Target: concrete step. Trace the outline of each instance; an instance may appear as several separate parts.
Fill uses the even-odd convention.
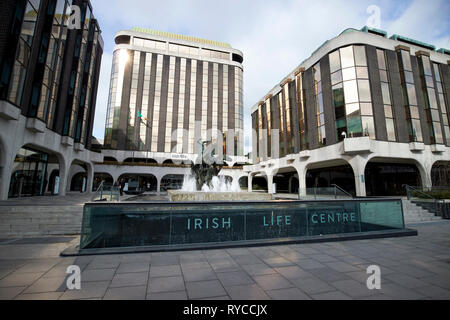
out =
[[[1,237],[9,238],[14,237],[52,235],[76,235],[80,234],[83,214],[83,206],[72,206],[0,206],[0,231]]]
[[[404,199],[406,200],[402,200],[403,204],[404,215],[405,219],[405,223],[409,224],[410,223],[433,221],[441,220],[443,218],[435,216],[435,214],[416,204],[411,202],[411,201]]]

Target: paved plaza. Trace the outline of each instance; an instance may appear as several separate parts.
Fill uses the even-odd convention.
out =
[[[361,299],[450,299],[450,220],[408,226],[419,231],[419,237],[368,240],[332,243],[285,245],[265,247],[160,253],[111,255],[68,258],[58,257],[61,251],[78,243],[79,237],[59,237],[24,239],[0,239],[0,299],[62,299],[148,299],[152,300],[165,299],[183,300],[188,299],[229,299],[233,300],[268,299],[298,300]],[[82,269],[81,280],[82,289],[70,291],[66,287],[66,270],[68,265],[77,265]],[[382,290],[368,290],[366,284],[367,279],[366,268],[374,264],[381,267]]]

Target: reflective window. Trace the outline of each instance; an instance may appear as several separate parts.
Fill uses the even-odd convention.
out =
[[[348,68],[343,70],[342,71],[343,81],[353,80],[356,79],[356,72],[355,68]]]
[[[326,145],[326,136],[325,123],[324,110],[322,90],[321,75],[321,69],[320,62],[313,67],[314,84],[315,90],[316,110],[317,118],[317,122],[319,141],[319,147],[322,147]]]
[[[390,105],[385,105],[384,107],[385,113],[385,117],[389,118],[393,118],[392,106]]]
[[[381,85],[382,91],[383,103],[387,105],[391,105],[391,99],[390,95],[389,84],[387,83],[382,82]]]
[[[449,113],[447,112],[447,108],[446,97],[443,89],[443,85],[441,81],[440,69],[438,63],[433,63],[434,75],[434,77],[438,91],[437,92],[440,109],[442,117],[443,132],[445,135],[445,140],[447,145],[450,145],[450,138],[449,117]],[[442,139],[444,142],[444,137]]]
[[[410,53],[408,51],[402,50],[401,51],[403,65],[403,69],[406,71],[411,71],[412,73],[412,68],[411,64]]]
[[[341,65],[343,69],[355,66],[355,64],[353,52],[353,47],[351,46],[348,47],[340,49],[341,61]]]
[[[334,85],[342,82],[343,81],[342,72],[341,70],[340,70],[332,74],[331,75],[331,81],[332,85]]]
[[[371,93],[369,80],[358,80],[359,97],[359,101],[364,102],[371,102]]]
[[[410,106],[411,105],[417,105],[417,99],[415,86],[412,84],[408,84],[406,85],[407,89],[407,93]]]
[[[354,81],[350,81],[344,82],[345,102],[348,103],[352,103],[357,102],[359,101],[358,92],[357,82],[355,79]]]
[[[384,50],[377,49],[378,66],[380,70],[387,70],[387,68],[385,56]]]
[[[386,123],[387,131],[388,141],[394,141],[396,140],[396,136],[394,120],[392,118],[388,118],[386,119]]]
[[[355,65],[358,66],[367,66],[367,64],[365,48],[364,46],[354,46]]]
[[[388,67],[386,61],[385,51],[377,48],[377,53],[378,65],[380,73],[380,79],[381,83],[382,95],[384,106],[384,110],[386,122],[387,134],[388,141],[396,141],[396,136],[394,116],[392,109],[392,102],[390,88],[390,83],[388,75]]]
[[[369,116],[373,116],[373,108],[371,103],[361,103],[360,105],[361,111],[361,115]]]
[[[348,116],[349,116],[361,113],[360,112],[360,107],[359,103],[355,103],[351,104],[347,104],[346,107],[346,112]]]
[[[369,79],[369,77],[368,68],[366,67],[359,67],[355,68],[357,69],[357,78],[360,79]]]
[[[340,70],[341,69],[341,65],[339,51],[335,51],[329,55],[330,63],[330,70],[332,74],[336,71]]]
[[[370,136],[374,139],[374,126],[370,124],[373,123],[373,107],[371,103],[371,93],[365,48],[364,46],[348,46],[330,54],[330,62],[331,80],[333,87],[333,101],[335,109],[335,113],[337,133],[339,140],[342,140],[344,131],[348,137],[359,137],[365,135]],[[365,124],[368,129],[366,133],[363,130],[362,120],[361,115],[365,116]]]

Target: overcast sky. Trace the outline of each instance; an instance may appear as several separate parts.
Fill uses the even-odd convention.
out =
[[[369,6],[376,5],[381,9],[381,29],[387,31],[389,36],[398,34],[432,44],[439,48],[450,48],[450,0],[444,0],[350,0],[221,0],[91,0],[93,6],[94,16],[98,19],[105,44],[96,109],[94,136],[103,139],[109,88],[114,38],[116,32],[138,26],[230,43],[232,47],[241,50],[244,54],[244,110],[246,138],[246,152],[251,150],[251,126],[250,109],[256,103],[271,89],[324,42],[336,36],[347,28],[361,28],[366,25],[370,14],[366,13]]]

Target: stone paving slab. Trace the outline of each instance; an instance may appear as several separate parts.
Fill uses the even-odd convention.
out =
[[[158,253],[123,254],[61,258],[58,254],[68,246],[76,243],[79,239],[66,243],[48,240],[45,244],[25,240],[21,245],[4,243],[0,245],[0,299],[7,300],[108,299],[139,300],[180,300],[195,299],[218,300],[264,300],[268,299],[297,300],[344,300],[348,299],[363,300],[446,300],[450,299],[450,221],[439,221],[413,226],[420,232],[418,237],[366,240],[345,242],[286,245],[264,247]],[[66,289],[67,269],[71,265],[78,265],[81,270],[82,290],[70,290]],[[366,270],[371,265],[378,265],[381,269],[381,290],[368,290],[366,284],[368,276]]]

